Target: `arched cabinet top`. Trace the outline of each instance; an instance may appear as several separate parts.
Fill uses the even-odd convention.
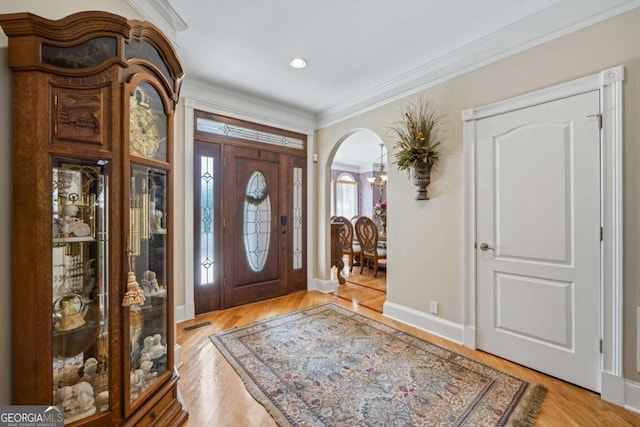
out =
[[[82,76],[95,74],[116,63],[125,68],[135,64],[143,65],[165,82],[171,93],[171,98],[177,103],[180,86],[184,73],[181,63],[168,39],[152,23],[136,20],[130,20],[108,12],[96,11],[87,11],[73,14],[58,20],[50,20],[31,13],[19,13],[0,15],[0,24],[9,39],[9,67],[15,71],[39,69],[56,74],[74,76]]]

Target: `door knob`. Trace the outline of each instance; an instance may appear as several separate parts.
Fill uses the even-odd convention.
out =
[[[494,248],[490,247],[487,243],[482,243],[480,244],[480,248],[483,252],[484,251],[490,250],[495,251]]]

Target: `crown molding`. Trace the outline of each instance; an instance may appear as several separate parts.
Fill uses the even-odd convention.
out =
[[[229,88],[218,87],[186,77],[182,91],[189,81],[192,87],[197,86],[199,91],[192,92],[192,98],[243,115],[255,113],[269,121],[283,119],[290,126],[314,129],[326,127],[437,85],[473,70],[534,47],[607,19],[631,10],[640,6],[640,0],[563,0],[532,15],[393,78],[350,99],[314,115],[277,102],[267,100]],[[177,34],[188,26],[167,0],[127,0],[143,17],[158,26],[177,47]],[[205,93],[221,93],[225,93],[224,102],[212,101]],[[246,104],[247,99],[255,99],[259,105],[269,106],[253,108]],[[234,96],[240,97],[239,103],[232,100]]]
[[[145,19],[156,25],[172,42],[176,46],[178,46],[177,39],[178,33],[186,30],[188,26],[184,19],[180,16],[170,3],[166,0],[127,0],[130,5]]]
[[[597,0],[566,0],[558,3],[451,52],[430,61],[421,66],[387,81],[349,100],[323,111],[317,115],[318,128],[326,127],[410,95],[414,94],[491,63],[531,48],[638,7],[640,7],[640,0],[619,0],[604,2]]]

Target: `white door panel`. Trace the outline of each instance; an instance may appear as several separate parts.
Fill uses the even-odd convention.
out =
[[[571,183],[569,123],[544,125],[532,124],[519,127],[495,138],[495,153],[494,158],[496,182],[496,246],[499,250],[498,255],[502,256],[560,262],[567,263],[571,225],[571,199],[566,197]],[[548,226],[543,228],[536,226],[542,223]],[[519,179],[523,176],[527,176],[527,180]]]
[[[503,332],[507,332],[521,337],[525,339],[534,340],[572,350],[573,346],[573,283],[554,280],[540,279],[527,276],[499,273],[496,277],[496,292],[494,306],[496,310],[495,317],[496,328]],[[528,304],[512,304],[511,301],[526,301]]]
[[[477,251],[477,336],[479,348],[592,390],[600,391],[599,315],[600,241],[600,148],[599,129],[591,116],[599,114],[599,91],[588,93],[479,120],[476,128],[477,152],[477,243],[486,243],[489,249]]]

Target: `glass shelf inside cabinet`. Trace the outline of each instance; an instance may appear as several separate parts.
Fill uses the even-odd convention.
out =
[[[129,239],[130,270],[127,285],[128,295],[132,298],[125,302],[130,306],[129,315],[129,336],[131,348],[130,361],[130,398],[132,402],[153,385],[165,371],[169,370],[167,355],[167,291],[168,287],[167,264],[167,177],[165,171],[141,166],[133,165],[131,169]]]
[[[53,404],[63,406],[65,413],[65,425],[109,409],[109,369],[108,268],[108,243],[108,165],[106,161],[88,161],[66,158],[54,157],[52,167],[52,298]]]

